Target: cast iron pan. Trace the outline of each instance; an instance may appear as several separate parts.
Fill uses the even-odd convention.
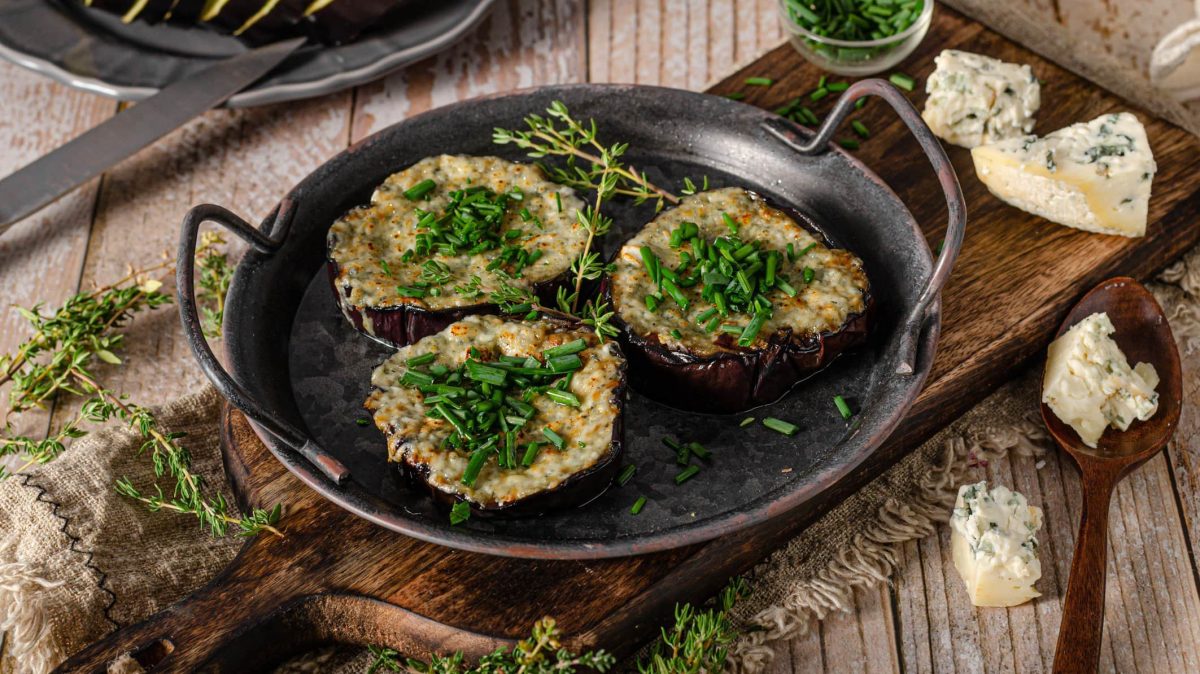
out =
[[[664,550],[708,540],[794,511],[862,462],[890,434],[912,403],[930,369],[940,326],[939,293],[960,247],[966,214],[957,180],[941,147],[905,97],[882,80],[864,80],[850,87],[816,135],[759,109],[718,97],[662,88],[618,85],[558,86],[464,102],[419,115],[371,136],[324,164],[292,190],[257,229],[217,205],[195,206],[184,220],[178,267],[178,291],[184,326],[200,364],[222,394],[249,417],[266,445],[298,477],[335,503],[388,529],[451,547],[506,556],[567,559],[614,557]],[[760,418],[771,415],[800,424],[800,433],[789,438],[757,425],[739,429],[737,417],[681,412],[631,392],[625,408],[625,460],[639,466],[634,480],[581,508],[524,518],[476,518],[456,527],[424,491],[396,481],[387,463],[384,437],[372,426],[359,426],[372,369],[388,355],[389,349],[354,331],[337,309],[324,268],[326,231],[346,209],[368,202],[372,189],[389,175],[427,156],[445,153],[492,154],[523,161],[521,154],[491,143],[493,127],[521,128],[523,116],[542,112],[554,99],[564,101],[576,117],[597,119],[601,140],[630,142],[627,158],[659,185],[678,191],[684,177],[708,176],[713,187],[739,184],[809,216],[834,244],[851,249],[864,260],[879,311],[869,344],[843,356],[778,401],[748,414]],[[897,196],[874,173],[828,142],[856,99],[874,94],[888,101],[915,135],[939,175],[951,218],[936,266],[921,231]],[[250,243],[252,249],[238,266],[228,297],[224,335],[230,370],[224,370],[202,337],[193,294],[193,254],[199,228],[206,220],[222,225]],[[698,441],[713,450],[715,459],[688,483],[676,487],[674,455],[660,441],[666,435]],[[652,205],[617,204],[612,210],[616,228],[602,243],[607,256],[654,215]],[[847,424],[831,404],[835,394],[843,395],[859,413]],[[650,500],[639,516],[630,516],[629,507],[642,494]]]

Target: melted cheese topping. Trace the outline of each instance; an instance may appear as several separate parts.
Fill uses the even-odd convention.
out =
[[[487,505],[504,505],[558,486],[570,477],[599,463],[610,453],[614,425],[620,412],[619,401],[614,399],[624,361],[614,342],[599,344],[591,331],[569,331],[549,322],[516,322],[489,315],[471,316],[398,351],[373,372],[372,382],[376,389],[364,404],[373,414],[376,426],[388,436],[389,460],[428,467],[427,481],[438,489]],[[444,419],[427,417],[422,392],[400,384],[408,359],[428,353],[438,354],[436,362],[454,369],[467,360],[469,347],[477,348],[487,361],[503,355],[540,358],[543,350],[581,338],[587,339],[589,347],[579,354],[585,366],[574,375],[570,388],[582,404],[577,408],[560,405],[543,396],[534,397],[535,416],[519,430],[517,440],[522,449],[531,441],[546,441],[541,429],[549,427],[566,440],[563,450],[544,443],[531,466],[512,469],[500,469],[494,455],[488,459],[471,488],[461,483],[470,456],[440,446],[453,429]]]
[[[333,224],[329,233],[329,256],[338,266],[336,285],[345,303],[356,308],[388,308],[405,304],[436,310],[487,303],[489,294],[505,283],[525,289],[562,275],[584,248],[587,232],[576,220],[576,213],[584,204],[569,188],[548,181],[536,166],[514,163],[499,158],[443,155],[424,159],[413,166],[389,177],[374,193],[369,206],[353,209]],[[526,236],[513,242],[528,251],[541,250],[541,258],[523,270],[519,278],[505,279],[485,269],[499,250],[472,255],[417,257],[406,263],[401,257],[415,245],[417,210],[443,214],[453,191],[483,186],[498,194],[519,188],[525,197],[509,204],[502,230],[520,229]],[[431,258],[448,266],[450,280],[439,287],[439,294],[421,298],[405,297],[397,288],[421,283],[422,263]],[[424,199],[410,200],[402,193],[425,180],[432,180],[437,185]],[[520,212],[525,208],[532,219],[527,222]]]
[[[713,305],[700,298],[703,282],[681,290],[690,300],[686,313],[670,299],[663,301],[655,313],[648,310],[643,298],[656,290],[642,263],[640,248],[648,245],[664,263],[674,268],[680,261],[681,249],[670,248],[670,233],[685,221],[697,224],[701,237],[710,240],[730,233],[722,215],[728,213],[738,224],[738,236],[745,242],[759,241],[766,249],[784,252],[790,242],[797,253],[814,244],[808,251],[789,262],[785,254],[780,257],[778,275],[785,276],[798,292],[793,298],[776,289],[768,294],[774,310],[750,348],[761,349],[774,332],[789,328],[795,337],[839,330],[851,316],[865,310],[865,294],[870,286],[860,260],[848,251],[830,249],[788,215],[767,205],[759,196],[740,188],[723,188],[685,197],[678,206],[661,214],[624,245],[615,261],[616,269],[612,275],[613,304],[621,319],[642,337],[656,335],[659,342],[674,350],[686,350],[701,356],[742,350],[728,334],[708,333],[696,317]],[[725,322],[745,326],[752,316],[732,313]],[[804,268],[811,268],[815,274],[810,284],[803,281]],[[676,328],[681,337],[670,334]]]

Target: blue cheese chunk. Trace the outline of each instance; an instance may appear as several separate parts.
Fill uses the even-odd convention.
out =
[[[1033,130],[1036,113],[1040,106],[1040,85],[1029,66],[1007,63],[987,56],[954,50],[945,50],[935,59],[936,69],[927,80],[926,88],[928,96],[922,116],[933,132],[946,141],[967,148],[1028,134]]]
[[[1004,607],[1019,605],[1041,595],[1033,586],[1041,576],[1037,535],[1042,523],[1042,510],[1029,505],[1025,496],[1000,485],[989,490],[986,480],[960,488],[951,518],[953,559],[973,604],[977,606]]]
[[[1079,322],[1050,345],[1044,376],[1043,400],[1060,419],[1075,429],[1085,444],[1094,448],[1105,429],[1109,426],[1124,431],[1135,419],[1145,421],[1152,417],[1158,410],[1158,395],[1155,391],[1159,378],[1153,366],[1147,363],[1139,363],[1131,368],[1125,355],[1111,337],[1115,329],[1106,313],[1095,313]]]
[[[1092,232],[1137,237],[1145,235],[1152,181],[1157,169],[1143,126],[1132,113],[1124,112],[1104,115],[1090,122],[1069,126],[1040,138],[1031,135],[974,148],[972,153],[977,175],[994,195],[1016,207],[1060,224]]]

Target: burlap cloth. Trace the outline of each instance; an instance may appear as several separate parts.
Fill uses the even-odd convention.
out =
[[[0,483],[0,628],[5,642],[0,647],[0,674],[45,672],[70,654],[117,628],[144,618],[195,590],[231,560],[241,542],[237,539],[213,540],[188,517],[150,513],[114,492],[112,483],[123,475],[144,486],[153,483],[149,462],[137,455],[138,437],[115,429],[80,439],[56,462]],[[739,622],[749,628],[732,651],[730,667],[746,672],[761,672],[772,659],[775,642],[801,634],[828,612],[851,606],[854,588],[887,582],[897,563],[897,546],[943,527],[956,485],[979,477],[973,472],[981,459],[1008,452],[1035,453],[1046,451],[1046,439],[1036,419],[1037,366],[1002,388],[834,510],[760,565],[751,576],[752,594],[735,609]],[[169,429],[186,432],[197,469],[214,485],[225,485],[217,437],[218,396],[209,388],[161,407],[156,413]],[[1200,340],[1200,252],[1194,251],[1164,272],[1152,287],[1166,309],[1185,354]],[[360,649],[328,649],[287,662],[281,669],[310,672],[363,672],[371,659]]]

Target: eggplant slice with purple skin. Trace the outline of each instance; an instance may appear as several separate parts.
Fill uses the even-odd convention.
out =
[[[585,249],[587,233],[576,217],[584,205],[570,188],[549,181],[537,166],[510,162],[494,157],[443,155],[427,158],[392,176],[376,189],[368,206],[353,209],[333,224],[328,235],[328,270],[340,307],[356,329],[392,345],[404,346],[432,334],[469,315],[499,313],[491,294],[508,288],[532,291],[543,304],[552,305],[558,288],[569,282],[571,262]]]
[[[740,188],[723,188],[685,197],[678,206],[660,214],[622,247],[602,291],[616,313],[615,319],[632,369],[632,386],[655,399],[680,409],[731,414],[775,401],[808,375],[867,339],[873,307],[869,283],[860,259],[846,250],[832,249],[790,215],[767,204],[760,196]]]
[[[526,515],[585,504],[604,492],[618,473],[623,445],[623,411],[626,367],[620,348],[613,340],[601,344],[593,332],[558,320],[521,321],[486,315],[468,317],[438,334],[401,349],[377,368],[372,377],[373,391],[364,404],[372,414],[375,425],[388,437],[389,460],[398,464],[402,474],[428,487],[438,503],[449,504],[464,501],[478,512]]]

